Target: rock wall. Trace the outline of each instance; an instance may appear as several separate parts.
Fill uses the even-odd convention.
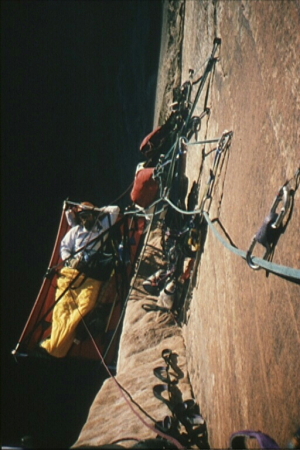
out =
[[[183,375],[178,386],[183,401],[195,396],[208,427],[209,444],[213,448],[228,448],[231,433],[244,429],[260,430],[272,436],[284,448],[299,424],[300,361],[299,357],[300,331],[300,286],[263,270],[253,271],[243,259],[228,251],[209,229],[193,275],[194,286],[184,329],[153,312],[145,312],[140,305],[151,300],[142,288],[141,282],[162,264],[158,230],[153,229],[126,312],[116,378],[147,413],[159,421],[170,412],[166,405],[153,396],[153,386],[157,381],[152,369],[162,364],[161,350],[169,348],[178,354],[178,366]],[[168,113],[172,87],[187,80],[190,67],[195,70],[195,77],[200,75],[216,35],[222,39],[218,60],[207,87],[200,98],[195,114],[200,114],[205,104],[212,112],[203,119],[197,139],[219,137],[225,129],[234,131],[232,142],[216,179],[208,213],[222,235],[243,250],[247,250],[254,234],[260,226],[282,184],[293,176],[299,165],[299,86],[300,64],[296,54],[300,41],[300,1],[226,1],[190,1],[164,1],[164,15],[159,77],[154,125],[162,122]],[[104,384],[92,405],[88,419],[74,447],[105,444],[117,441],[126,447],[134,443],[124,438],[142,439],[156,436],[131,410],[113,380],[109,379]],[[273,262],[295,268],[299,267],[300,255],[300,188],[295,194],[290,220],[274,251]],[[188,147],[186,162],[186,172],[190,187],[195,180],[200,186],[199,199],[205,187],[214,159],[213,145]],[[153,425],[152,419],[132,405],[149,425]],[[262,249],[258,245],[254,253],[262,257]]]
[[[213,196],[210,212],[211,219],[219,219],[218,228],[223,236],[227,234],[237,247],[247,250],[255,233],[266,216],[281,185],[295,174],[300,162],[299,141],[300,62],[296,55],[300,42],[300,2],[278,1],[201,2],[187,1],[185,5],[185,21],[182,58],[182,80],[187,79],[190,66],[196,69],[211,51],[213,38],[217,36],[223,39],[210,90],[208,103],[212,110],[198,137],[218,137],[226,129],[234,131],[228,159]],[[243,429],[258,429],[272,435],[281,447],[285,447],[291,435],[299,427],[300,373],[300,291],[299,286],[262,270],[252,271],[243,259],[230,253],[209,230],[200,262],[187,325],[185,331],[188,367],[193,389],[209,428],[210,443],[213,448],[226,448],[230,433]],[[274,252],[273,262],[290,267],[299,268],[300,254],[300,189],[295,193],[292,217]],[[202,161],[201,146],[189,149],[187,160],[187,173],[190,183],[197,179]],[[212,166],[212,155],[203,162],[206,169]],[[201,184],[207,180],[208,173],[203,171],[200,178]],[[262,255],[259,244],[253,254]],[[202,110],[204,99],[200,99],[198,113]]]

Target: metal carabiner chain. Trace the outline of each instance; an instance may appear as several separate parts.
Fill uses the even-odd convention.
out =
[[[264,260],[268,260],[273,250],[272,242],[275,236],[283,225],[284,220],[290,210],[292,196],[299,186],[300,178],[300,168],[298,168],[294,176],[283,184],[279,190],[274,200],[269,213],[264,220],[262,225],[254,236],[246,255],[246,260],[251,269],[259,270],[260,266],[254,263],[252,259],[252,253],[257,243],[259,243],[267,249],[263,257]],[[277,212],[277,209],[281,202],[282,206],[280,212]],[[292,186],[292,181],[296,182],[294,186]]]

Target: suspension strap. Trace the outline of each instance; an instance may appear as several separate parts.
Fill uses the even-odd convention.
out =
[[[272,273],[294,282],[300,285],[300,270],[285,266],[276,264],[257,257],[252,258],[254,264],[259,266]],[[211,221],[207,212],[200,210],[190,211],[186,211],[179,208],[175,205],[169,200],[165,199],[170,205],[173,208],[178,212],[182,214],[187,215],[202,214],[210,228],[218,239],[227,249],[241,257],[246,260],[247,258],[247,253],[239,248],[233,246],[226,241],[220,234],[215,227]]]
[[[210,177],[208,181],[207,186],[200,202],[200,206],[197,210],[189,211],[183,210],[175,205],[167,196],[163,197],[164,201],[180,214],[193,216],[199,214],[204,218],[211,229],[224,246],[234,253],[239,255],[249,263],[249,258],[251,258],[251,268],[263,268],[268,271],[300,285],[300,270],[276,264],[266,260],[266,254],[264,258],[250,257],[256,240],[255,237],[247,253],[231,245],[223,239],[211,221],[207,212],[204,211],[205,201],[211,197],[211,195],[216,174],[222,155],[229,146],[232,138],[233,132],[225,131],[219,140],[214,160],[213,167],[210,172]],[[291,192],[295,192],[299,185],[300,181],[300,168],[298,168],[294,176],[283,185],[274,201],[271,210],[272,216],[271,221],[274,228],[278,228],[287,214],[290,204],[290,200]],[[283,204],[280,214],[275,214],[275,211],[281,200]],[[294,186],[288,190],[288,186],[293,182]],[[269,252],[266,253],[268,257]]]
[[[272,273],[294,282],[300,285],[300,270],[297,269],[276,264],[257,257],[253,257],[253,262],[263,268]],[[246,256],[247,256],[246,252],[239,249],[233,246],[226,241],[220,234],[210,219],[207,213],[203,211],[203,215],[206,221],[210,228],[218,239],[227,249],[241,257],[246,260]]]

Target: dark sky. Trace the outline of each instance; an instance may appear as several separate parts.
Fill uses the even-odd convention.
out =
[[[60,217],[63,200],[68,197],[74,201],[88,200],[100,205],[109,203],[126,189],[133,179],[136,164],[141,160],[138,148],[143,137],[152,130],[154,97],[159,54],[161,18],[161,2],[157,0],[54,1],[48,0],[1,1],[1,139],[2,255],[1,287],[2,293],[2,374],[3,438],[31,432],[34,422],[29,416],[38,413],[30,411],[37,397],[26,377],[32,376],[29,366],[24,370],[14,362],[10,352],[17,342],[38,292],[51,255]],[[20,393],[20,379],[24,381],[25,398]],[[123,202],[131,202],[127,196]]]

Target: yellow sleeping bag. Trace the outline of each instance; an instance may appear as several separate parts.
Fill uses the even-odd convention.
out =
[[[75,269],[65,267],[61,270],[57,283],[56,300],[70,285],[70,287],[56,305],[53,310],[51,337],[40,344],[51,355],[57,357],[64,357],[69,350],[74,340],[76,328],[84,316],[94,308],[103,282],[90,278],[86,278],[86,275],[82,274],[77,278],[73,285],[72,281],[80,273]]]

